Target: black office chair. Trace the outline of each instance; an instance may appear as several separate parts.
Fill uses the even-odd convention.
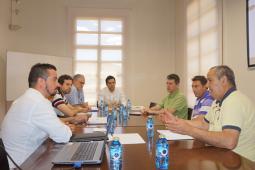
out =
[[[149,107],[150,108],[151,108],[157,105],[157,103],[155,102],[150,102]]]
[[[191,118],[193,110],[192,108],[188,108],[188,120],[191,120]]]
[[[6,152],[4,148],[4,146],[1,138],[0,140],[0,164],[1,170],[9,170],[9,166]]]

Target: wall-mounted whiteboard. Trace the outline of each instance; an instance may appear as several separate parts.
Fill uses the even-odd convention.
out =
[[[8,51],[7,54],[6,76],[6,100],[8,101],[12,101],[14,100],[24,93],[24,92],[28,87],[28,75],[31,68],[34,64],[39,63],[49,63],[55,65],[57,69],[58,76],[65,74],[73,75],[72,58],[70,57],[62,57],[52,56],[37,54],[28,53],[16,52]]]

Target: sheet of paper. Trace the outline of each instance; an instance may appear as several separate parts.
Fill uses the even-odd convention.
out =
[[[98,112],[98,108],[94,106],[91,107],[91,112]]]
[[[140,115],[143,114],[139,111],[133,111],[129,114],[134,115]]]
[[[101,132],[106,132],[106,128],[95,128],[87,127],[83,129],[83,132],[86,133]]]
[[[89,119],[87,123],[88,123],[88,125],[103,124],[107,124],[107,118],[105,117],[98,117],[97,114],[92,114],[92,115]]]
[[[106,132],[106,128],[93,128],[93,131],[96,132]]]
[[[109,135],[108,134],[109,141],[113,140],[113,137],[119,137],[120,143],[123,144],[140,144],[145,143],[145,142],[141,136],[137,133],[127,133],[123,134],[113,134],[113,136]]]
[[[142,106],[132,106],[131,110],[134,111],[140,111],[146,107]]]
[[[193,137],[186,135],[179,134],[172,132],[169,130],[157,130],[158,133],[165,135],[167,140],[187,140],[194,139]]]

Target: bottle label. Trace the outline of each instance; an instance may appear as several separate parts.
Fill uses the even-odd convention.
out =
[[[148,123],[147,126],[148,129],[153,129],[153,125],[150,123]]]
[[[158,151],[161,156],[164,157],[168,155],[168,150],[164,148],[159,148],[159,151]]]
[[[118,153],[114,153],[113,158],[115,160],[119,160],[120,156],[120,154]]]

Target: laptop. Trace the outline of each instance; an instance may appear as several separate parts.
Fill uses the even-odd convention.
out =
[[[103,140],[107,141],[108,140],[109,128],[113,122],[113,117],[111,117],[111,118],[108,122],[107,120],[106,128],[106,132],[99,131],[95,131],[90,133],[85,133],[73,134],[71,138],[70,137],[70,142],[79,142],[94,141],[98,141]]]
[[[97,131],[95,132],[87,133],[73,134],[71,138],[70,137],[70,142],[84,142],[93,141],[108,140],[108,133],[106,132]]]
[[[61,149],[53,160],[52,163],[55,164],[59,164],[64,165],[62,164],[68,165],[72,165],[76,163],[85,164],[99,164],[102,162],[104,150],[105,150],[105,141],[92,141],[88,142],[79,142],[69,143],[67,144]]]

